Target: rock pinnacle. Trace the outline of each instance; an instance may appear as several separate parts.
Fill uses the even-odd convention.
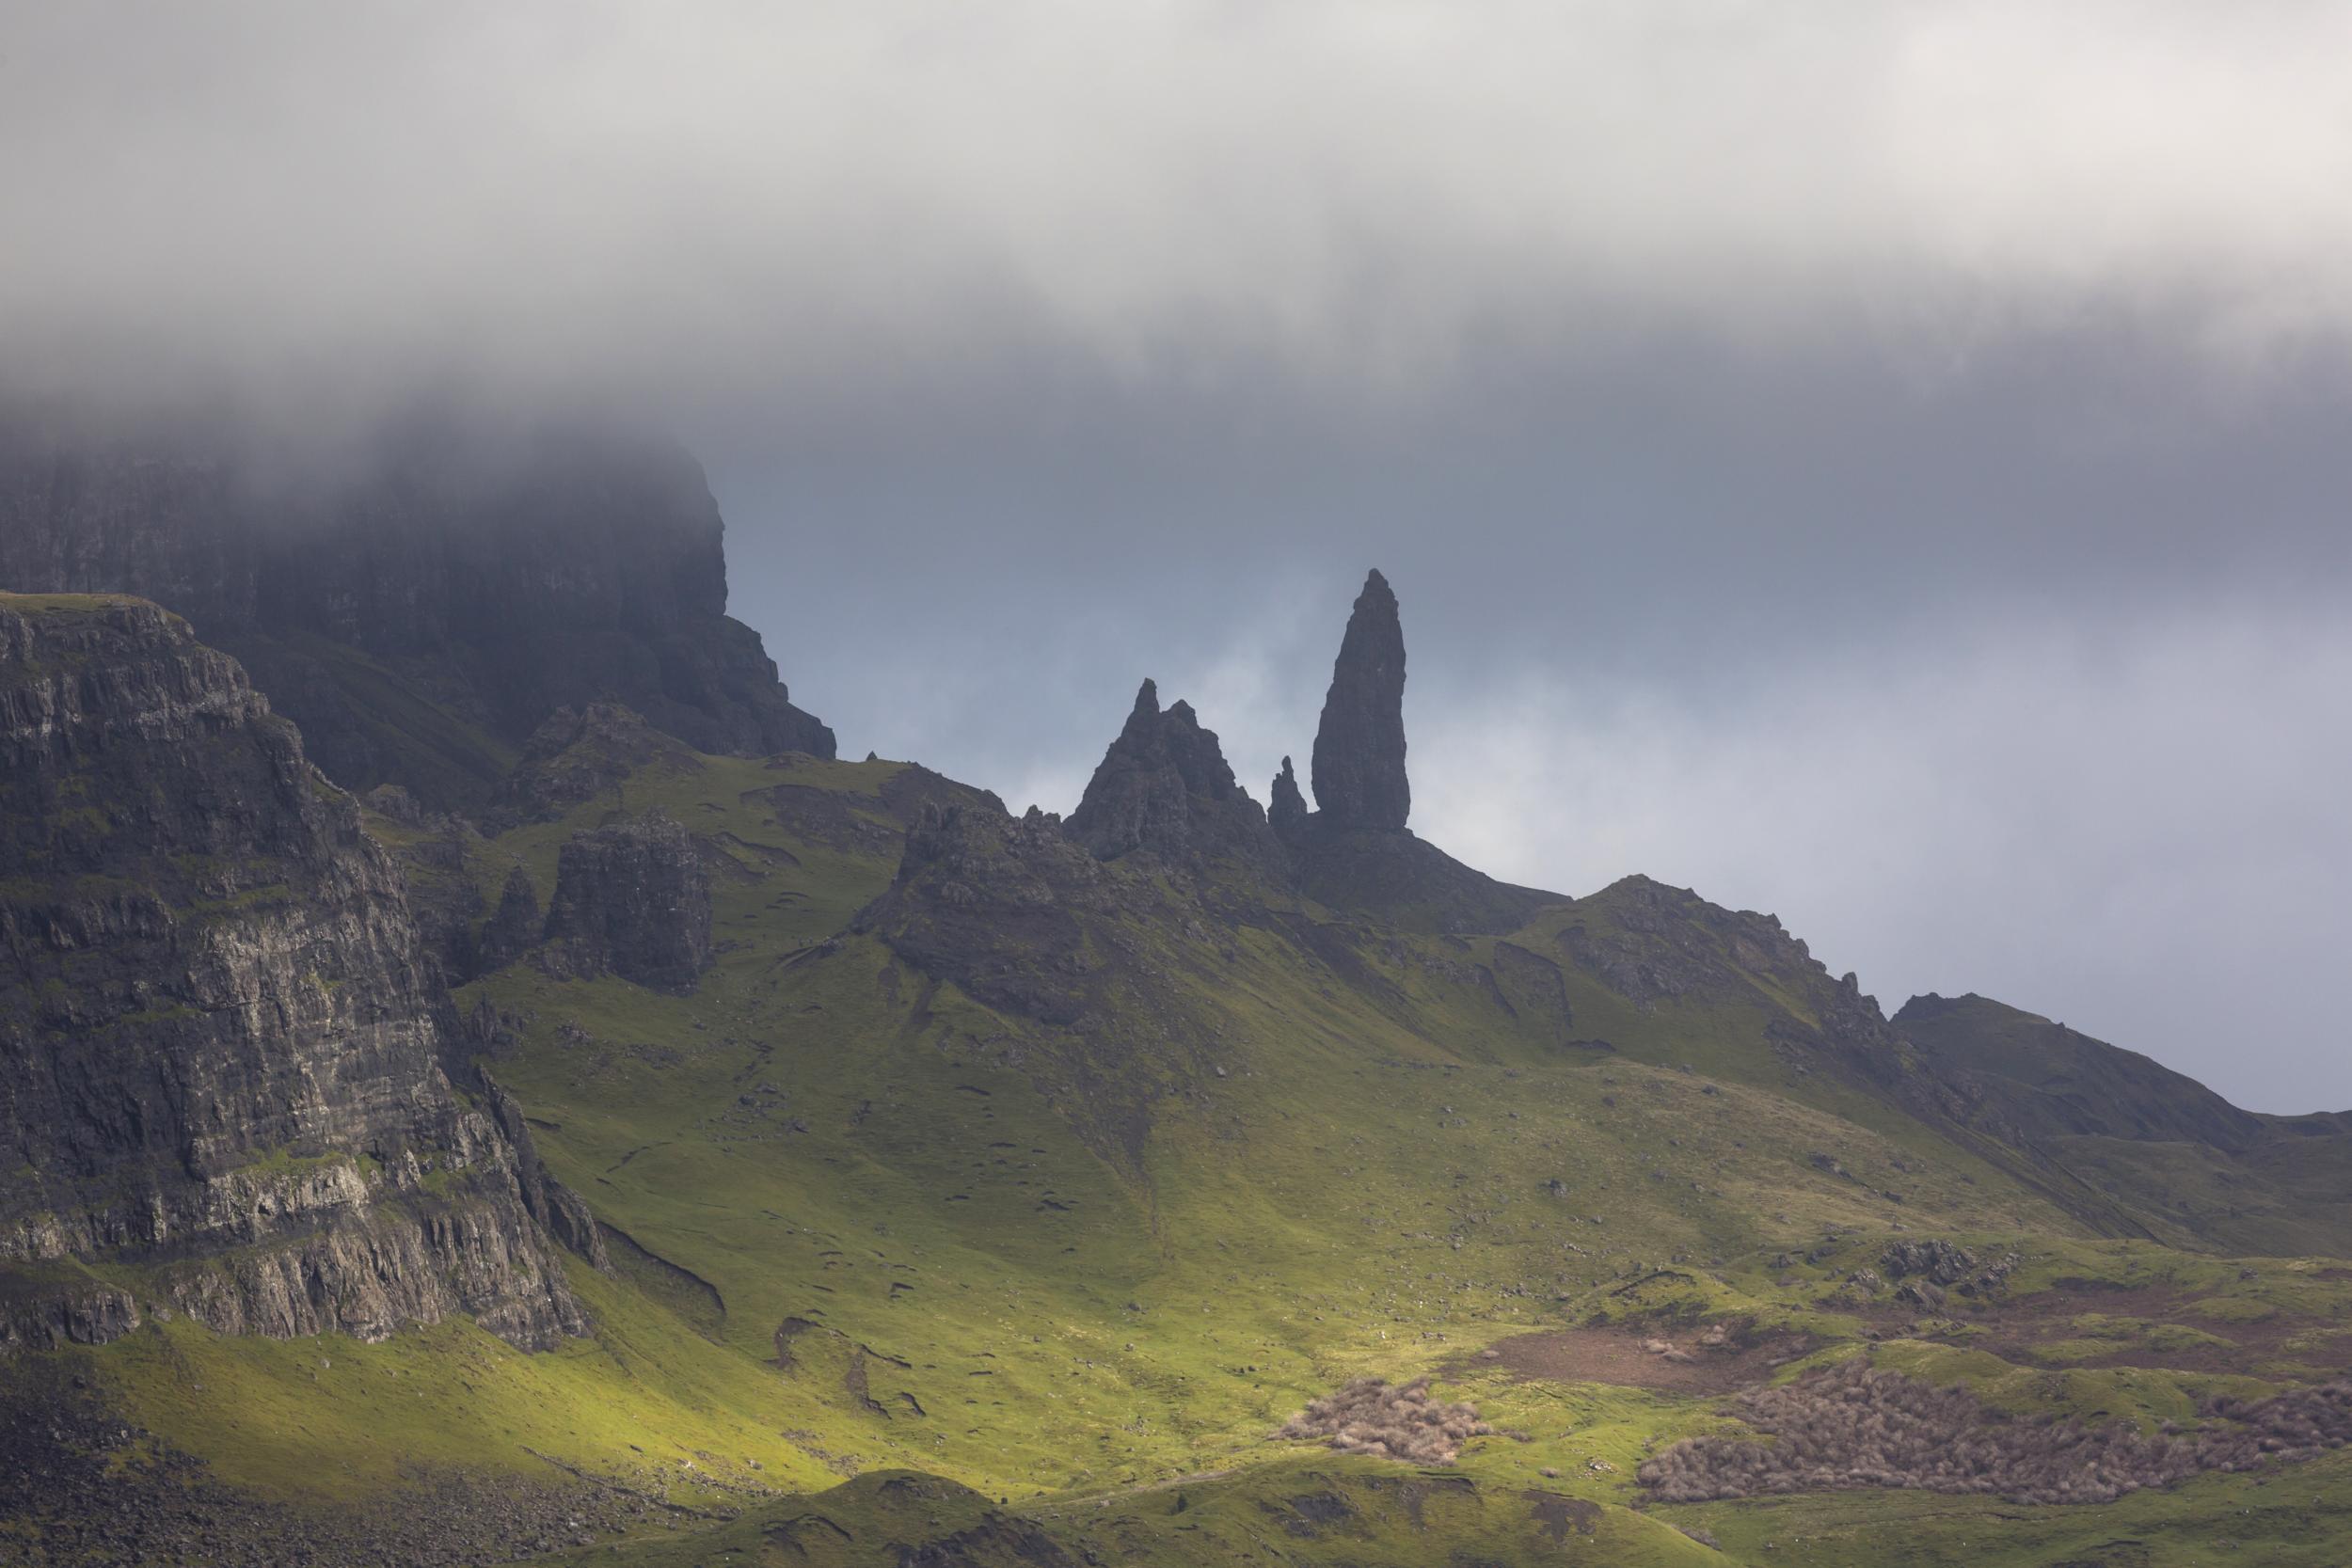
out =
[[[1384,576],[1373,569],[1355,604],[1334,668],[1311,756],[1312,785],[1323,818],[1337,828],[1402,832],[1411,805],[1401,709],[1406,661],[1397,602]]]

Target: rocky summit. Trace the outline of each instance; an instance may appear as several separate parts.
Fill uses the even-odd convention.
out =
[[[215,604],[232,641],[302,657],[246,668],[168,608],[112,594],[0,597],[0,1558],[47,1568],[140,1564],[963,1565],[1516,1564],[2336,1564],[2352,1532],[2352,1117],[2248,1113],[2141,1056],[1985,997],[1917,998],[1893,1017],[1775,918],[1633,874],[1578,897],[1509,884],[1459,863],[1410,829],[1397,595],[1373,573],[1341,640],[1305,792],[1287,758],[1260,811],[1203,717],[1145,680],[1067,820],[899,761],[845,762],[775,717],[780,686],[711,684],[712,579],[644,490],[581,498],[581,585],[548,584],[515,630],[601,609],[615,562],[686,572],[645,594],[699,607],[664,624],[564,622],[548,658],[611,638],[592,679],[491,671],[472,632],[403,654],[364,608],[275,609],[280,542],[137,527],[143,505],[183,515],[189,475],[170,464],[47,499],[40,560]],[[349,580],[445,617],[431,526]],[[380,783],[357,799],[309,761],[310,721],[373,747]],[[474,541],[510,585],[550,575],[532,500],[520,533]],[[385,501],[387,527],[477,483]],[[303,659],[338,671],[324,708]]]
[[[1263,863],[1279,856],[1262,810],[1237,784],[1214,732],[1202,728],[1189,704],[1180,701],[1161,710],[1155,682],[1144,680],[1121,733],[1114,739],[1065,826],[1070,835],[1105,861],[1144,848],[1171,859],[1225,854]]]

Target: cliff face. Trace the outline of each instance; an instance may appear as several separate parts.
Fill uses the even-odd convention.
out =
[[[219,451],[87,445],[0,434],[0,587],[24,592],[122,592],[151,599],[189,618],[207,642],[237,657],[278,710],[297,721],[321,768],[352,790],[397,782],[431,805],[472,807],[485,800],[520,745],[553,710],[612,697],[701,751],[750,754],[792,751],[833,756],[832,731],[792,704],[756,633],[727,616],[722,520],[696,462],[675,445],[606,434],[534,434],[475,449],[442,431],[382,444],[326,478],[287,480],[263,465]]]
[[[135,599],[0,596],[0,1342],[110,1338],[159,1306],[191,1314],[225,1331],[290,1336],[338,1328],[370,1338],[461,1311],[516,1344],[540,1347],[585,1326],[548,1241],[527,1212],[516,1149],[454,1094],[438,1063],[444,997],[434,984],[393,864],[361,831],[358,806],[308,764],[300,739],[229,658],[200,644],[179,618]],[[132,1266],[137,1285],[98,1288],[60,1263],[73,1258]]]

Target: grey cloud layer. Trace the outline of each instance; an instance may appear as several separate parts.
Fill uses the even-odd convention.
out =
[[[821,396],[924,381],[1026,341],[1139,380],[1269,368],[1370,397],[1426,395],[1478,341],[1536,331],[1571,341],[1596,311],[1692,319],[1770,343],[1827,326],[1871,335],[1927,374],[1947,373],[1986,341],[2121,309],[2201,356],[2259,360],[2352,320],[2352,11],[2324,1],[2227,8],[2156,0],[1826,0],[1798,7],[1703,0],[1103,4],[1100,0],[871,0],[859,6],[35,5],[8,8],[0,186],[11,260],[0,278],[0,341],[18,364],[151,372],[157,358],[250,372],[338,361],[472,372],[547,385],[620,376],[659,401]]]

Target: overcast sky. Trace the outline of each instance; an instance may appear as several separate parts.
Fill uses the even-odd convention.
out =
[[[1257,795],[1283,752],[1304,757],[1348,600],[1376,563],[1404,601],[1417,829],[1495,874],[1581,894],[1635,869],[1782,918],[1891,1008],[1915,990],[1982,990],[2152,1053],[2263,1109],[2352,1106],[2352,1053],[2340,1017],[2352,838],[2352,5],[1911,0],[866,0],[830,6],[0,4],[0,364],[17,383],[103,398],[223,397],[313,417],[428,380],[525,404],[585,397],[671,424],[702,451],[730,521],[737,603],[849,752],[914,756],[1025,803],[1067,809],[1145,673],[1197,705]]]

